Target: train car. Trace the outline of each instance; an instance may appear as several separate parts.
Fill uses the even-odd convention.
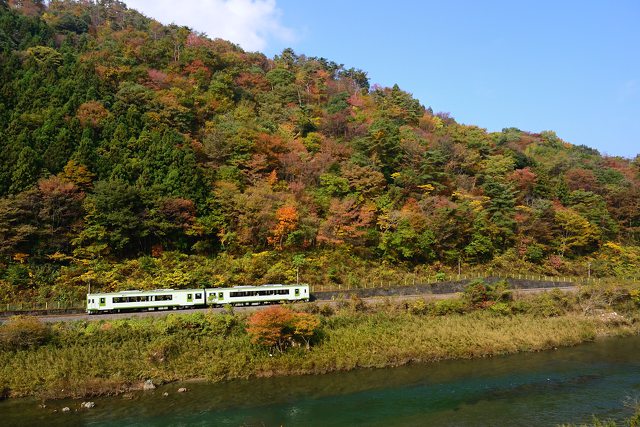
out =
[[[308,301],[310,296],[309,285],[293,285],[270,284],[258,286],[239,286],[228,288],[186,289],[177,290],[171,289],[163,289],[150,291],[132,290],[110,293],[99,293],[87,294],[87,313],[91,314],[103,312],[117,312],[143,310],[153,310],[187,308],[230,305],[245,305],[302,301]]]
[[[221,306],[226,304],[237,305],[245,305],[286,302],[301,301],[308,301],[310,296],[309,286],[300,284],[294,285],[272,284],[257,286],[238,286],[230,288],[210,288],[206,289],[207,297],[207,304],[213,306]]]
[[[112,293],[96,293],[87,295],[87,313],[132,311],[139,310],[169,309],[186,308],[206,305],[205,289],[185,289],[181,290],[167,289],[161,289],[150,291],[130,290]]]

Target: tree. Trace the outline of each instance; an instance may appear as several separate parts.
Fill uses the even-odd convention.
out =
[[[271,235],[268,239],[268,242],[273,245],[277,249],[282,250],[286,237],[297,228],[299,217],[298,211],[296,207],[291,205],[286,205],[277,209],[276,214],[276,220],[277,222],[275,226],[271,231]]]
[[[74,230],[79,228],[79,224],[84,212],[82,204],[85,195],[74,183],[63,180],[60,176],[55,176],[39,181],[38,186],[41,198],[41,207],[38,214],[43,232],[43,240],[46,246],[50,247],[56,250],[64,250],[69,246]]]
[[[77,113],[77,117],[81,125],[85,127],[99,128],[107,117],[109,117],[109,112],[100,101],[88,101],[79,106]]]
[[[250,336],[253,343],[276,349],[282,353],[290,344],[292,339],[294,314],[290,309],[280,306],[273,306],[257,312],[251,315],[248,321],[247,331]]]
[[[80,235],[76,243],[80,246],[85,246],[97,243],[107,244],[112,250],[119,254],[136,253],[144,248],[143,237],[146,233],[142,221],[144,207],[138,190],[122,180],[116,179],[108,181],[100,181],[96,183],[94,193],[87,198],[84,205],[87,213],[85,220],[87,226]]]
[[[562,256],[568,253],[573,254],[578,254],[584,251],[593,250],[600,237],[600,234],[597,227],[592,224],[574,210],[570,209],[558,209],[555,214],[555,219],[558,231],[558,253]]]
[[[315,336],[320,325],[320,320],[315,316],[309,313],[297,313],[293,320],[293,339],[299,342],[303,342],[307,350],[309,350],[311,341]]]
[[[37,152],[30,147],[26,147],[21,150],[12,174],[11,185],[9,191],[14,194],[26,189],[35,183],[38,177],[40,168],[39,165],[39,158]]]
[[[320,322],[315,316],[307,313],[297,313],[286,307],[280,306],[273,306],[256,312],[249,317],[247,326],[247,330],[252,342],[282,352],[291,345],[296,344],[304,344],[308,350],[311,341],[317,332]]]

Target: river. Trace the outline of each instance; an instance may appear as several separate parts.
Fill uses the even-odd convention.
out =
[[[551,426],[559,424],[589,422],[592,415],[619,420],[632,415],[634,402],[640,401],[640,337],[606,339],[571,348],[477,360],[450,361],[385,369],[368,369],[325,375],[244,380],[215,384],[196,383],[172,384],[147,392],[137,392],[126,398],[122,397],[95,399],[96,408],[78,411],[80,401],[52,401],[42,410],[32,399],[19,399],[0,402],[0,424],[30,426],[67,426],[76,425],[99,426],[332,426]],[[188,387],[188,393],[176,393],[178,387]],[[72,408],[70,413],[60,413],[63,405]]]

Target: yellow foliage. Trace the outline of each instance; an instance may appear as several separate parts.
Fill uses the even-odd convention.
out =
[[[13,260],[19,262],[20,264],[24,264],[28,258],[29,256],[29,254],[23,253],[15,253],[13,256]]]
[[[420,185],[417,187],[425,191],[427,194],[434,190],[435,188],[433,185],[429,184],[422,184],[424,185]]]

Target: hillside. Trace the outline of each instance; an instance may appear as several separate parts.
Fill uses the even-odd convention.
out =
[[[197,286],[295,280],[295,269],[300,267],[307,282],[357,284],[365,277],[391,277],[394,273],[515,269],[550,274],[615,276],[635,275],[640,255],[640,161],[600,155],[596,150],[562,141],[551,131],[534,134],[509,127],[498,133],[459,123],[447,113],[435,113],[402,89],[370,86],[366,73],[322,58],[305,57],[288,49],[272,59],[222,40],[212,40],[185,27],[162,25],[114,0],[93,2],[51,1],[48,8],[34,0],[0,0],[0,303],[26,296],[42,299],[78,297],[89,284],[103,289]]]

